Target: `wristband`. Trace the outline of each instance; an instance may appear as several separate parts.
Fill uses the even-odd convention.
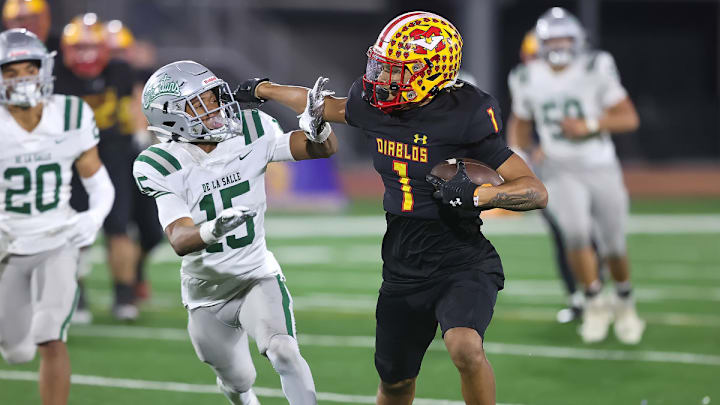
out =
[[[317,138],[315,139],[311,138],[309,133],[306,132],[306,135],[310,141],[317,143],[321,143],[325,142],[328,138],[332,130],[330,125],[327,121],[323,125],[323,129],[318,133],[317,134]]]
[[[219,238],[214,235],[215,221],[217,220],[213,220],[204,223],[200,226],[199,231],[200,236],[204,243],[208,245],[215,243]]]
[[[594,119],[586,118],[585,121],[586,126],[588,129],[589,133],[595,133],[599,131],[599,121],[598,119]]]

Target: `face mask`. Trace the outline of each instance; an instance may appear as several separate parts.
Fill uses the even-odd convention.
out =
[[[26,106],[33,107],[37,105],[40,98],[40,91],[36,82],[22,81],[13,85],[9,91],[9,98],[10,104],[21,106]]]

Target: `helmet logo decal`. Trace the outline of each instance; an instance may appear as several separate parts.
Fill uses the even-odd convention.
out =
[[[30,51],[22,49],[23,50],[17,50],[11,51],[8,55],[8,57],[12,58],[13,57],[22,56],[30,54]]]
[[[432,26],[425,30],[419,29],[417,28],[410,32],[409,36],[413,38],[409,43],[415,45],[415,53],[420,54],[427,54],[427,50],[431,50],[440,51],[445,48],[445,44],[442,42],[443,38],[441,34],[440,28]]]
[[[143,95],[144,101],[143,105],[145,109],[157,98],[164,95],[171,95],[180,96],[180,86],[177,81],[173,81],[166,72],[156,83],[155,85],[148,88]]]
[[[213,76],[211,77],[206,79],[202,81],[203,85],[206,85],[213,82],[218,80],[217,77]]]

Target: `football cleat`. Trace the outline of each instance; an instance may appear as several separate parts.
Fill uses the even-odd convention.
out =
[[[633,298],[626,298],[616,297],[613,307],[615,314],[614,332],[619,341],[624,344],[633,345],[638,344],[641,340],[646,324],[637,314]]]
[[[112,309],[112,314],[115,319],[119,321],[135,321],[139,316],[139,311],[137,306],[133,304],[116,304]]]
[[[607,336],[610,324],[612,321],[612,313],[608,304],[606,297],[601,294],[599,294],[594,297],[587,300],[584,309],[582,323],[579,329],[579,333],[584,343],[595,343],[603,341]]]
[[[93,317],[92,313],[88,309],[84,309],[78,308],[74,312],[71,318],[71,324],[76,325],[87,325],[92,323]]]

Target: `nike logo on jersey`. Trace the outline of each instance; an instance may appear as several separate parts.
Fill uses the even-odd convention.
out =
[[[63,142],[68,139],[67,137],[63,137],[59,139],[55,139],[55,143],[58,144],[62,143]]]
[[[239,156],[238,159],[241,160],[242,160],[248,156],[253,150],[254,149],[250,149],[248,152],[243,155]]]

